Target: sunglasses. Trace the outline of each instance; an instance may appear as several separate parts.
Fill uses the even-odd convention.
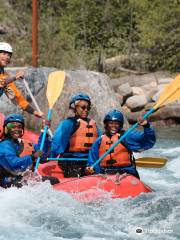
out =
[[[87,108],[88,112],[91,108],[90,106],[87,106],[83,105],[85,106],[76,105],[79,107],[83,110],[86,110]]]

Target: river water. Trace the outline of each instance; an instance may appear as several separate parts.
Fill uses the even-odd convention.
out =
[[[109,199],[108,197],[101,202],[86,204],[78,202],[66,193],[54,191],[47,182],[38,184],[34,186],[26,186],[21,189],[12,188],[7,190],[0,190],[0,200],[1,204],[0,211],[0,240],[30,240],[34,239],[53,240],[69,239],[96,240],[127,240],[135,239],[160,240],[171,240],[180,239],[180,227],[178,227],[180,220],[180,127],[157,129],[157,142],[155,147],[151,150],[143,153],[144,156],[156,156],[167,157],[169,160],[165,167],[158,169],[150,169],[138,168],[141,179],[156,191],[148,194],[143,194],[134,199],[130,198],[126,199]]]

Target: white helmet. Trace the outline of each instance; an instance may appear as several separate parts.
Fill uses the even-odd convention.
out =
[[[4,51],[12,54],[13,52],[11,45],[5,42],[0,42],[0,51]]]

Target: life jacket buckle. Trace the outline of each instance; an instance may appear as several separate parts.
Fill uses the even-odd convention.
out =
[[[106,163],[108,165],[112,165],[116,163],[117,163],[117,161],[113,159],[109,159],[111,160],[107,160]]]
[[[112,149],[109,153],[109,154],[114,153],[114,149]],[[108,149],[106,149],[106,152],[110,150]]]
[[[92,143],[84,143],[84,147],[91,147],[92,145]]]
[[[86,137],[93,137],[93,133],[86,133]]]

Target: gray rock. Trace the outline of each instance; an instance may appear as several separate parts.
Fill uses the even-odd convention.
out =
[[[163,91],[164,89],[167,85],[168,84],[159,84],[157,87],[158,92],[159,91]]]
[[[174,79],[170,77],[168,78],[162,78],[158,79],[158,84],[168,84],[169,83]]]
[[[151,98],[153,102],[156,102],[158,99],[162,91],[162,89],[158,91],[151,97]]]
[[[128,56],[126,55],[121,55],[123,54],[116,56],[115,56],[111,58],[105,59],[104,64],[104,69],[106,72],[111,71],[117,69],[120,65],[121,67],[122,63],[128,60]]]
[[[154,121],[167,120],[171,119],[175,120],[176,123],[180,124],[180,104],[175,103],[170,105],[165,106],[162,108],[161,108],[150,117],[151,120]]]
[[[156,101],[152,99],[157,93],[158,91],[156,87],[155,89],[151,89],[151,90],[146,92],[147,99],[149,99],[149,101]]]
[[[117,90],[117,93],[122,96],[123,102],[124,103],[128,97],[132,96],[132,89],[129,84],[130,83],[127,83],[120,85]]]
[[[140,116],[143,116],[144,115],[144,111],[138,111],[136,112],[126,112],[126,116],[127,118],[129,123],[132,124],[136,123],[137,122],[137,118]]]
[[[144,91],[149,91],[151,89],[157,88],[157,84],[158,86],[157,82],[151,82],[151,83],[143,85],[144,86],[141,86]]]
[[[123,99],[122,95],[121,95],[117,93],[115,93],[115,95],[117,98],[120,105],[124,104],[123,103]]]
[[[146,104],[145,109],[145,111],[148,111],[156,104],[152,102],[148,102],[150,103]]]
[[[132,87],[132,91],[133,95],[144,95],[145,94],[144,90],[140,87]]]
[[[138,111],[144,108],[144,107],[147,103],[148,102],[146,96],[144,95],[137,95],[133,96],[127,99],[126,103],[127,107],[131,109],[131,111]]]

